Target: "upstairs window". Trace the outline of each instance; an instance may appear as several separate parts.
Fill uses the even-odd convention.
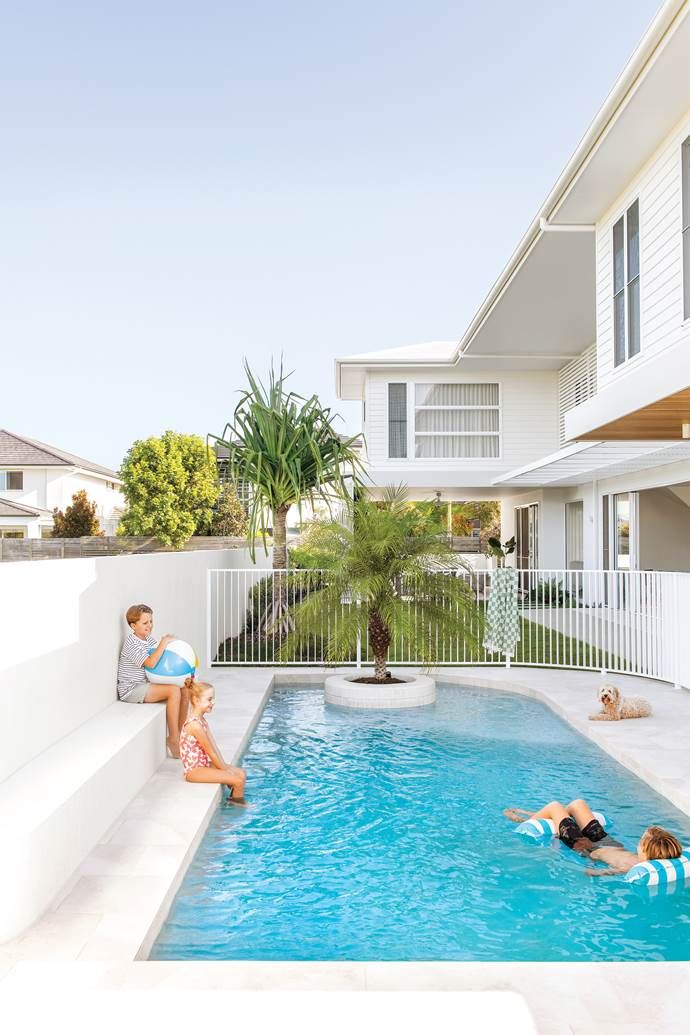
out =
[[[464,459],[493,458],[500,456],[500,428],[499,385],[495,383],[451,383],[447,384],[415,384],[415,457]]]
[[[0,471],[0,491],[17,490],[23,490],[23,471]]]
[[[683,262],[683,304],[684,320],[690,319],[690,136],[682,144],[682,240]]]
[[[388,458],[407,458],[407,383],[389,383],[388,388]]]
[[[616,366],[640,352],[640,254],[639,231],[639,203],[637,199],[613,226],[613,307],[614,337],[614,362]]]

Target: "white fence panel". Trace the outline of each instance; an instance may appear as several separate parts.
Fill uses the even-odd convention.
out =
[[[518,601],[521,635],[514,657],[508,663],[502,655],[490,654],[481,644],[481,626],[490,594],[492,570],[434,572],[436,605],[451,606],[447,580],[465,579],[479,617],[463,636],[439,636],[438,628],[427,630],[437,643],[439,665],[521,665],[595,670],[642,675],[690,686],[690,575],[658,572],[541,569],[520,571]],[[308,643],[297,649],[287,635],[288,623],[272,621],[278,599],[288,610],[322,587],[327,573],[298,570],[259,571],[255,568],[241,570],[213,569],[208,572],[209,615],[208,662],[214,665],[323,665],[329,663],[328,643],[346,608],[357,604],[347,595],[334,615],[324,612],[321,632]],[[397,635],[390,646],[389,659],[392,665],[420,665],[410,636]],[[414,627],[421,619],[412,586],[399,585],[396,592],[408,611],[409,626]],[[365,641],[347,657],[339,658],[338,664],[368,664],[373,658]]]

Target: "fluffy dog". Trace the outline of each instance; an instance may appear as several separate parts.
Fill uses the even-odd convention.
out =
[[[626,698],[622,696],[620,690],[614,685],[609,684],[601,686],[598,694],[602,707],[601,711],[589,717],[592,721],[616,721],[624,719],[632,719],[650,716],[652,711],[650,703],[642,697],[634,697]]]

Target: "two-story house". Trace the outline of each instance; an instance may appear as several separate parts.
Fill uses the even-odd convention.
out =
[[[71,504],[74,493],[85,490],[89,499],[97,505],[97,515],[102,531],[108,535],[114,534],[125,506],[121,480],[114,471],[49,445],[0,429],[0,537],[17,538],[38,538],[51,535],[53,524],[53,508],[64,510]]]
[[[374,489],[393,482],[407,482],[411,497],[453,500],[499,499],[502,507],[502,535],[518,537],[517,563],[520,567],[690,570],[690,1],[672,0],[664,4],[521,241],[459,342],[434,342],[336,359],[337,390],[341,398],[361,400],[369,477]]]

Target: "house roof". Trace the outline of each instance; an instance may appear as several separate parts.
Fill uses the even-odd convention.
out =
[[[50,515],[49,511],[36,508],[0,497],[0,517],[37,517]]]
[[[15,434],[4,429],[0,429],[0,466],[22,467],[41,466],[59,467],[63,466],[76,467],[105,476],[116,481],[121,481],[116,472],[78,456],[39,441]]]
[[[690,0],[665,0],[537,214],[459,341],[449,353],[448,364],[472,359],[500,367],[512,356],[529,367],[558,369],[595,341],[595,225],[690,108]],[[400,350],[336,359],[337,393],[345,398],[357,398],[362,379],[354,374],[362,363],[395,365],[406,361]],[[430,365],[444,361],[427,346],[413,346],[421,352]],[[352,370],[352,377],[343,378],[343,368]]]

